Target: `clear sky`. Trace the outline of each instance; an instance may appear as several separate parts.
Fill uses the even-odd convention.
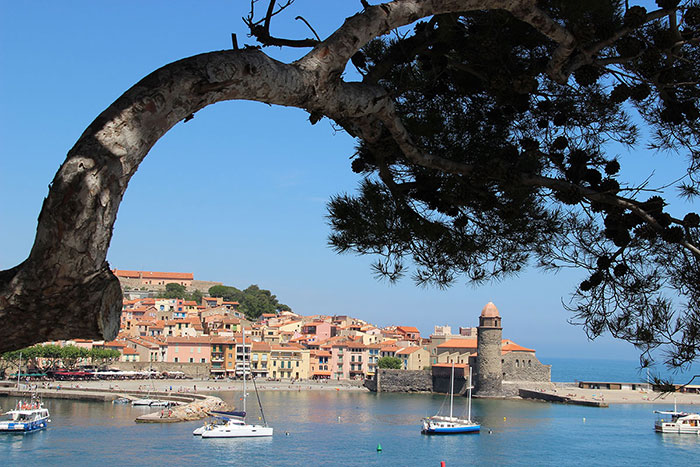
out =
[[[557,275],[528,271],[518,277],[478,289],[459,284],[446,291],[418,288],[408,278],[394,286],[373,279],[370,269],[371,258],[335,254],[327,245],[326,203],[331,195],[353,191],[360,178],[349,169],[355,140],[333,128],[326,119],[312,127],[304,111],[241,101],[220,103],[200,111],[191,122],[180,123],[155,146],[132,179],[118,215],[108,259],[112,268],[191,272],[199,279],[220,281],[243,289],[252,283],[271,290],[285,303],[301,314],[349,314],[379,325],[416,325],[427,336],[435,325],[476,326],[479,312],[486,303],[493,300],[503,316],[504,336],[538,350],[538,355],[591,358],[636,359],[633,346],[604,337],[590,344],[581,328],[569,325],[562,303],[583,277],[579,272],[563,271]],[[148,73],[165,64],[195,54],[231,47],[230,33],[237,32],[239,44],[249,42],[241,17],[246,16],[249,1],[41,1],[23,2],[0,0],[0,269],[10,268],[26,258],[33,242],[39,210],[49,184],[66,154],[89,123],[122,93]],[[296,15],[303,15],[324,38],[360,7],[360,1],[298,1],[294,9],[273,21],[272,34],[297,38],[311,35]],[[655,166],[654,180],[670,182],[682,174],[682,166],[669,156],[635,153],[633,177],[642,178]],[[302,55],[302,50],[268,49],[269,54],[286,62]],[[630,155],[622,152],[623,166]]]

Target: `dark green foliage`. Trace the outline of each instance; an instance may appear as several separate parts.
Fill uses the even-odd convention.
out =
[[[239,310],[245,314],[249,319],[257,319],[264,313],[277,313],[281,311],[292,311],[289,306],[279,303],[276,297],[269,290],[261,289],[256,285],[251,285],[242,291],[234,287],[226,286],[214,286],[209,289],[209,295],[213,297],[220,297],[227,301],[234,301],[239,303]]]
[[[402,369],[402,363],[401,359],[396,357],[387,356],[380,358],[377,362],[377,367],[383,369]]]
[[[187,292],[186,287],[180,284],[174,283],[167,283],[164,291],[159,291],[157,297],[159,298],[178,299],[191,300],[201,304],[202,294],[199,290],[196,290],[191,293]]]
[[[59,366],[66,368],[73,368],[79,363],[104,364],[118,359],[121,355],[119,351],[112,349],[107,349],[94,347],[90,349],[69,345],[60,346],[51,344],[39,345],[5,353],[0,357],[5,364],[10,366],[18,364],[21,355],[23,366],[45,370],[53,369]]]
[[[679,151],[688,155],[689,169],[681,190],[688,198],[699,192],[700,140],[698,101],[700,97],[700,12],[695,2],[680,2],[684,17],[683,30],[673,28],[666,13],[653,20],[643,7],[607,0],[580,2],[548,0],[537,5],[576,37],[576,47],[564,68],[569,78],[565,84],[553,79],[547,68],[558,45],[531,26],[500,10],[436,16],[416,24],[412,33],[400,38],[374,40],[363,49],[364,80],[383,86],[395,100],[396,111],[419,151],[462,168],[457,170],[409,160],[387,130],[375,142],[360,141],[351,169],[366,176],[355,195],[338,195],[329,202],[330,243],[337,251],[376,255],[373,272],[394,281],[410,271],[416,283],[448,286],[460,277],[478,283],[511,275],[532,263],[549,270],[572,265],[588,271],[568,306],[593,338],[605,331],[633,343],[646,353],[668,343],[672,364],[691,361],[700,349],[700,326],[692,327],[700,302],[699,257],[684,246],[698,244],[700,219],[689,214],[681,221],[664,212],[666,201],[659,195],[644,201],[637,199],[642,191],[620,179],[621,164],[608,143]],[[654,137],[643,141],[633,121],[645,126]],[[673,8],[677,1],[659,1],[663,8]]]

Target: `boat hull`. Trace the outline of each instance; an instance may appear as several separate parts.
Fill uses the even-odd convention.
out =
[[[679,423],[656,423],[655,426],[655,431],[662,433],[689,434],[700,435],[700,426],[689,426],[683,425]]]
[[[471,426],[445,427],[428,427],[423,429],[422,432],[424,434],[457,434],[480,433],[480,425],[473,425]]]
[[[256,425],[247,425],[245,426],[221,426],[213,428],[214,429],[204,430],[201,434],[202,438],[230,438],[253,437],[268,437],[273,436],[273,428]]]
[[[48,423],[48,418],[36,420],[29,422],[0,422],[0,432],[11,433],[22,433],[33,432],[45,429]]]

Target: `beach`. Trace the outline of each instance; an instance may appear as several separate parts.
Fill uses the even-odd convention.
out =
[[[112,380],[51,382],[49,385],[52,390],[79,389],[88,391],[92,389],[103,391],[144,393],[153,392],[180,394],[202,394],[243,391],[243,382],[239,380],[231,381],[198,380],[182,379],[158,379],[156,380]],[[543,392],[578,400],[604,402],[608,404],[674,404],[674,398],[677,404],[700,405],[700,394],[686,393],[662,393],[644,390],[581,389],[573,383],[554,383],[555,388]],[[335,380],[280,381],[255,380],[258,391],[338,391],[369,392],[360,381]],[[253,383],[249,380],[246,387],[249,391],[253,389]]]

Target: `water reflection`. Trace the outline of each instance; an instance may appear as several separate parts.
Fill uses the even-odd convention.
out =
[[[53,422],[47,430],[29,435],[0,436],[0,457],[3,465],[55,464],[78,465],[191,465],[210,464],[219,465],[308,466],[312,464],[354,466],[380,465],[387,466],[439,465],[441,460],[452,466],[469,464],[498,465],[565,465],[583,461],[595,465],[613,463],[646,465],[652,460],[671,456],[679,462],[695,464],[700,455],[700,437],[685,435],[661,435],[653,432],[653,406],[615,406],[608,409],[548,404],[522,401],[473,400],[472,414],[482,425],[482,434],[455,436],[426,436],[420,434],[420,418],[437,413],[444,400],[444,396],[325,391],[265,391],[260,394],[266,417],[275,430],[273,438],[227,439],[202,439],[190,433],[203,422],[156,425],[134,423],[135,417],[143,413],[143,409],[108,403],[46,400]],[[239,393],[226,391],[220,394],[228,403],[240,405]],[[247,407],[252,418],[260,416],[254,392]],[[17,399],[0,399],[3,408],[15,404]],[[455,405],[461,408],[466,401],[458,400]],[[378,454],[376,444],[381,444],[384,450]]]

